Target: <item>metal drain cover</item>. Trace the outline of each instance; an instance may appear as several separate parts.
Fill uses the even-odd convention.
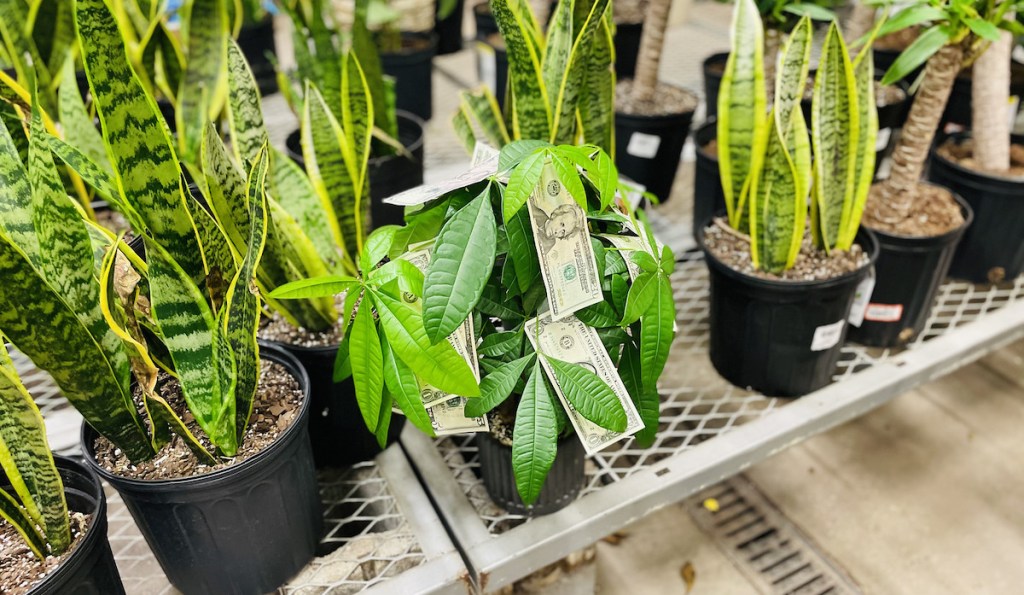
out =
[[[775,595],[831,595],[860,594],[861,590],[843,570],[814,545],[812,541],[796,527],[748,480],[741,475],[726,480],[701,492],[686,500],[685,507],[698,526],[714,541],[760,592]]]

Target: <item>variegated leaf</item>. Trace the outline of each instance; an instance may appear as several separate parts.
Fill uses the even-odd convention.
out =
[[[25,167],[20,158],[18,148],[15,144],[5,124],[0,120],[0,227],[13,243],[19,247],[33,263],[38,262],[39,254],[39,247],[32,218],[32,192]]]
[[[750,198],[751,251],[753,264],[761,270],[779,273],[791,266],[795,260],[806,221],[806,198],[798,195],[798,176],[791,156],[786,150],[780,131],[775,127],[774,120],[770,123],[769,138],[763,165],[757,180],[751,185]]]
[[[583,74],[581,96],[578,103],[583,141],[600,147],[614,159],[615,152],[614,100],[615,96],[614,49],[610,11],[606,11],[599,30],[594,33],[587,59],[582,66]]]
[[[192,0],[189,16],[187,52],[187,64],[179,93],[176,112],[179,146],[185,161],[191,161],[198,156],[204,128],[209,120],[215,119],[224,104],[227,88],[226,74],[228,39],[228,22],[224,3],[220,0]]]
[[[262,146],[267,142],[268,133],[264,123],[259,91],[251,70],[236,41],[230,39],[228,49],[228,74],[229,96],[227,104],[232,147],[239,163],[249,165],[254,162]]]
[[[554,91],[546,89],[543,83],[542,58],[540,47],[534,41],[535,32],[529,16],[530,10],[525,0],[490,0],[491,9],[506,45],[509,59],[509,86],[515,101],[513,132],[515,139],[546,139],[551,135],[552,120],[549,93]]]
[[[858,231],[871,185],[874,178],[876,155],[876,145],[878,130],[878,117],[875,98],[872,50],[870,45],[861,50],[863,55],[859,55],[855,64],[854,71],[857,99],[859,131],[855,151],[856,184],[852,199],[852,207],[848,218],[843,221],[835,248],[841,250],[849,250]]]
[[[59,88],[58,95],[61,123],[64,134],[64,140],[70,145],[76,148],[89,158],[92,162],[101,167],[108,173],[113,173],[110,164],[102,137],[94,123],[94,119],[89,115],[84,103],[75,77],[74,60],[69,57],[64,66],[62,77],[62,83]]]
[[[270,171],[268,178],[269,193],[287,212],[296,221],[315,248],[321,259],[332,268],[341,261],[341,245],[335,241],[329,217],[330,211],[325,208],[306,173],[285,154],[271,147]],[[277,218],[271,213],[272,219]]]
[[[575,37],[565,69],[557,86],[547,88],[549,99],[552,103],[552,121],[549,141],[553,143],[576,144],[577,109],[584,76],[595,37],[599,36],[602,21],[610,0],[597,0],[591,8],[590,12],[579,31],[575,31]]]

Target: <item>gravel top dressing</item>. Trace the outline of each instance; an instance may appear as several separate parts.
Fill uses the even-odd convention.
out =
[[[90,515],[74,512],[70,512],[70,523],[72,542],[68,550],[60,556],[49,556],[44,560],[40,561],[25,544],[22,538],[13,525],[0,518],[0,593],[7,595],[22,595],[28,592],[48,575],[57,569],[80,545],[84,537],[91,518]]]

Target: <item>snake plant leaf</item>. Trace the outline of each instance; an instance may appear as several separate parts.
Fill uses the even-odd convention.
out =
[[[153,44],[158,44],[159,53],[164,81],[165,95],[171,102],[177,105],[177,92],[180,88],[185,75],[185,59],[179,39],[168,30],[166,23],[160,21],[151,40]]]
[[[5,42],[8,55],[12,60],[14,69],[20,82],[35,80],[40,88],[45,90],[51,87],[52,78],[33,38],[24,25],[29,22],[28,5],[20,0],[0,0],[0,38]],[[58,113],[52,97],[45,93],[39,98],[48,113],[54,114]]]
[[[665,367],[674,335],[675,307],[671,284],[667,276],[657,275],[656,294],[648,309],[640,318],[641,330],[640,335],[641,375],[643,391],[656,391],[656,383]]]
[[[733,16],[731,35],[731,50],[721,82],[718,103],[718,117],[717,132],[720,173],[730,225],[738,230],[745,215],[745,202],[751,179],[757,175],[767,124],[765,115],[767,103],[764,75],[764,34],[756,3],[752,0],[737,0]]]
[[[554,5],[548,26],[541,66],[544,85],[548,90],[557,90],[561,87],[571,63],[571,56],[574,41],[573,20],[573,2],[559,2]],[[557,110],[559,106],[557,93],[551,93],[548,98],[550,108],[557,118]]]
[[[484,377],[480,383],[481,397],[474,399],[469,399],[466,404],[465,413],[467,417],[480,417],[493,409],[508,399],[526,369],[533,361],[535,355],[531,354],[512,361],[502,363]]]
[[[48,554],[45,538],[39,532],[33,520],[20,505],[16,499],[4,490],[0,488],[0,518],[5,519],[14,527],[37,558],[44,560]]]
[[[241,253],[248,244],[250,239],[249,198],[246,187],[247,181],[232,159],[213,124],[209,124],[205,127],[201,148],[203,171],[207,181],[206,199],[214,215],[234,250]]]
[[[525,504],[529,505],[537,500],[556,456],[558,435],[555,407],[539,363],[536,363],[527,383],[517,409],[513,433],[512,464],[518,493]]]
[[[634,438],[641,447],[651,446],[656,438],[660,415],[660,397],[656,388],[645,388],[643,380],[640,350],[630,341],[625,341],[618,367],[620,377],[640,415],[645,427],[634,435]]]
[[[19,247],[33,263],[37,263],[39,258],[39,247],[32,216],[32,191],[25,167],[19,155],[19,150],[11,136],[6,125],[0,120],[0,227],[13,243]]]
[[[427,337],[420,312],[411,305],[378,291],[370,291],[370,295],[378,313],[380,324],[397,356],[405,362],[421,380],[447,393],[470,397],[479,396],[479,386],[474,374],[467,363],[455,350],[448,341],[441,341],[433,345]]]
[[[268,133],[264,123],[259,91],[252,71],[236,41],[229,38],[227,57],[227,78],[229,91],[227,105],[229,127],[232,143],[232,148],[239,163],[250,165],[254,163],[263,145],[267,142]]]
[[[611,0],[597,0],[590,8],[589,16],[574,33],[574,39],[565,69],[561,73],[561,81],[555,86],[547,86],[550,102],[553,95],[550,141],[554,143],[575,143],[577,136],[577,121],[578,105],[581,94],[582,84],[594,39],[599,36],[601,24]],[[552,51],[548,47],[545,57]]]
[[[363,221],[368,220],[369,198],[364,194],[368,187],[368,164],[370,157],[373,125],[375,121],[374,105],[366,79],[354,52],[347,52],[343,58],[341,87],[342,91],[341,110],[341,125],[347,141],[343,146],[351,152],[345,156],[356,195],[354,200],[356,212],[362,214],[356,218],[357,238],[361,238],[370,231],[361,229]]]
[[[485,86],[474,90],[460,91],[460,113],[464,113],[467,122],[472,130],[471,120],[475,120],[479,125],[487,142],[497,147],[501,147],[510,142],[510,137],[500,108],[491,90]],[[474,135],[473,143],[467,143],[467,148],[471,151],[476,139]]]
[[[811,149],[800,103],[803,98],[809,72],[813,32],[810,17],[803,17],[792,31],[782,50],[779,70],[775,83],[774,105],[775,126],[782,132],[785,146],[793,158],[798,175],[797,194],[806,197],[810,189],[811,179]],[[793,121],[800,118],[799,123]]]
[[[320,257],[331,269],[339,262],[341,255],[340,244],[336,243],[330,221],[334,219],[325,208],[309,178],[301,168],[285,154],[276,149],[271,148],[271,170],[268,180],[270,194],[294,219],[312,243]]]
[[[381,343],[369,304],[365,303],[358,308],[350,332],[350,358],[357,402],[365,424],[372,433],[376,430],[384,381],[383,368],[383,359]]]
[[[543,81],[542,58],[539,44],[535,43],[536,36],[535,23],[531,23],[530,10],[525,0],[490,0],[491,9],[506,45],[509,61],[509,85],[515,101],[515,112],[517,116],[513,121],[513,134],[515,138],[546,139],[551,135],[552,117],[549,98],[549,90],[545,88]]]
[[[143,219],[148,230],[192,279],[199,280],[205,276],[201,252],[194,227],[186,207],[177,159],[167,129],[152,98],[147,95],[139,79],[130,67],[120,32],[105,0],[77,0],[76,5],[76,19],[82,56],[99,117],[103,127],[107,149],[122,196]]]
[[[62,75],[62,83],[58,90],[59,113],[65,141],[70,145],[77,148],[94,163],[104,169],[108,173],[113,174],[102,137],[95,125],[94,120],[88,113],[77,84],[74,67],[74,60],[69,56],[65,63]]]
[[[430,419],[424,408],[419,385],[413,372],[394,352],[385,333],[381,333],[380,337],[382,352],[384,382],[387,390],[399,408],[414,426],[429,436],[433,436],[434,432]]]
[[[52,555],[61,555],[71,544],[68,511],[61,480],[50,452],[42,417],[31,396],[12,367],[0,366],[0,464],[27,514],[37,526],[42,527]]]
[[[816,77],[812,105],[812,143],[815,155],[814,176],[814,199],[817,203],[817,219],[811,223],[819,227],[820,246],[828,252],[836,248],[844,223],[850,220],[853,210],[854,195],[857,190],[858,147],[861,133],[860,112],[853,66],[837,26],[833,23],[826,36]],[[868,104],[873,107],[873,100]]]
[[[249,174],[247,188],[250,211],[248,218],[250,229],[247,249],[236,274],[228,288],[226,300],[223,307],[227,314],[223,330],[231,346],[235,361],[237,382],[234,395],[236,417],[234,421],[238,442],[243,439],[249,420],[258,384],[260,366],[257,333],[260,317],[260,300],[255,285],[256,270],[264,251],[267,234],[267,201],[265,185],[269,163],[268,149],[265,144],[253,164]]]
[[[585,418],[606,429],[617,432],[624,432],[628,422],[626,414],[618,398],[609,386],[593,372],[577,364],[559,360],[544,356],[562,393],[572,406]]]
[[[442,228],[438,236],[424,280],[423,321],[426,334],[432,344],[442,342],[464,322],[480,298],[495,260],[497,231],[490,199],[490,185],[479,196],[457,212]]]
[[[463,99],[452,117],[451,123],[456,135],[462,143],[467,152],[471,152],[478,142],[469,113],[466,103]]]
[[[773,116],[769,124],[769,139],[763,166],[758,177],[751,186],[750,195],[751,256],[754,266],[764,271],[779,273],[792,265],[798,252],[806,221],[806,198],[799,195],[798,174],[791,156],[787,151]],[[794,122],[802,122],[800,118],[794,118]]]
[[[857,165],[855,188],[852,194],[852,204],[848,217],[843,220],[835,246],[839,250],[849,250],[853,243],[860,224],[874,175],[876,155],[876,145],[878,130],[878,118],[875,97],[872,50],[870,45],[861,50],[854,67],[854,75],[856,87],[859,131],[855,148],[851,146],[855,153],[855,161]]]
[[[230,243],[223,230],[211,214],[199,202],[187,188],[186,204],[189,214],[194,222],[195,228],[200,241],[207,273],[203,280],[206,292],[217,304],[223,299],[223,290],[229,280],[234,276],[239,258],[232,249]]]
[[[76,147],[55,136],[46,134],[46,140],[50,151],[77,175],[82,179],[84,183],[95,191],[96,195],[111,204],[111,206],[129,218],[131,225],[139,230],[145,230],[145,225],[134,211],[123,201],[117,189],[116,182],[111,173],[100,166],[87,155]]]
[[[52,21],[52,31],[49,36],[49,47],[44,50],[41,46],[40,53],[48,57],[47,68],[52,77],[59,73],[66,61],[68,55],[72,52],[75,41],[75,33],[73,3],[67,2],[38,2],[40,11],[35,17],[35,27],[43,20]],[[61,81],[69,80],[61,77]]]
[[[184,160],[191,162],[198,157],[204,129],[208,121],[215,119],[221,110],[227,94],[227,82],[226,78],[228,53],[229,26],[224,2],[220,0],[191,0],[188,21],[187,64],[179,91],[176,112],[179,147]]]

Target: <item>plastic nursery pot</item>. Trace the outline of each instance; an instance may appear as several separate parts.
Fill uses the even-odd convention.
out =
[[[499,33],[499,29],[496,20],[491,11],[488,0],[484,0],[472,6],[475,28],[475,39],[482,40]]]
[[[487,38],[475,41],[476,51],[477,71],[479,80],[491,90],[501,109],[504,109],[509,70],[508,55],[501,37],[497,33]]]
[[[715,213],[724,212],[726,208],[724,193],[721,182],[719,164],[717,154],[705,150],[709,143],[717,138],[717,122],[713,117],[696,129],[694,133],[694,139],[696,147],[696,160],[695,169],[692,226],[692,234],[695,239],[701,235],[703,228],[701,224],[709,220]]]
[[[418,33],[402,32],[402,50],[397,53],[381,53],[381,63],[384,73],[395,78],[396,108],[413,114],[427,121],[432,117],[432,61],[437,49],[437,39],[433,33]]]
[[[619,172],[643,185],[663,202],[670,198],[672,186],[680,161],[682,149],[688,135],[694,112],[690,110],[680,113],[650,116],[615,112],[616,160]]]
[[[706,116],[709,120],[717,115],[717,108],[719,91],[726,64],[729,56],[729,52],[714,53],[704,60],[702,67],[704,84],[704,91],[706,110]]]
[[[241,28],[237,40],[238,44],[252,71],[261,95],[274,94],[278,89],[275,69],[268,55],[276,56],[276,50],[274,34],[273,18],[269,15],[258,23],[246,24]]]
[[[705,246],[703,232],[697,239],[704,252],[710,276],[710,338],[709,353],[712,364],[722,377],[736,386],[749,388],[770,396],[796,397],[810,393],[829,384],[839,358],[847,327],[847,320],[859,284],[868,274],[878,255],[878,244],[872,233],[861,228],[855,240],[870,257],[870,262],[856,271],[831,279],[818,281],[785,281],[762,279],[739,272],[719,261]]]
[[[532,517],[550,514],[565,507],[575,500],[585,484],[584,466],[585,462],[585,449],[575,433],[562,438],[558,441],[556,457],[537,500],[529,506],[524,504],[518,493],[512,466],[512,448],[501,443],[487,431],[475,435],[475,442],[478,448],[481,474],[484,485],[490,497],[495,503],[509,512]]]
[[[271,341],[260,340],[261,345],[270,345],[287,352],[300,362],[309,377],[310,399],[309,434],[315,464],[317,468],[346,466],[371,459],[381,452],[375,436],[366,428],[356,400],[354,384],[351,378],[338,384],[333,381],[333,370],[338,348],[334,346],[324,347],[306,347]],[[406,421],[404,416],[393,414],[388,434],[388,445],[396,442]]]
[[[964,224],[940,236],[918,237],[895,235],[872,229],[879,243],[879,254],[875,267],[874,287],[865,311],[863,320],[859,326],[851,324],[847,339],[867,346],[886,347],[904,345],[916,337],[925,326],[937,292],[949,269],[957,244],[972,222],[972,210],[963,199],[954,195],[964,217]]]
[[[635,72],[642,35],[643,23],[617,23],[615,27],[614,45],[615,49],[615,64],[616,78],[632,78]]]
[[[962,71],[956,78],[943,115],[942,124],[953,123],[969,128],[972,121],[972,87],[971,68]],[[1010,95],[1024,99],[1024,65],[1012,60],[1011,65]]]
[[[372,223],[375,228],[391,224],[404,225],[404,209],[400,207],[383,203],[384,198],[423,184],[424,134],[424,122],[411,113],[398,111],[399,140],[410,155],[392,155],[370,158],[369,169]],[[286,153],[298,164],[304,168],[300,139],[300,133],[297,129],[286,138]]]
[[[279,349],[263,346],[260,357],[282,365],[297,379],[305,396],[296,420],[272,445],[242,463],[202,475],[166,480],[136,480],[111,473],[96,463],[94,445],[96,431],[83,424],[82,445],[87,463],[118,491],[170,582],[185,594],[245,595],[271,592],[297,573],[312,558],[322,530],[321,509],[307,427],[310,412],[309,381],[304,369],[294,358]]]
[[[939,138],[932,150],[927,177],[930,181],[945,187],[963,198],[974,212],[974,221],[964,234],[955,252],[949,272],[950,276],[978,283],[995,283],[1016,278],[1024,269],[1024,180],[999,177],[966,168],[940,155],[934,148],[944,143],[945,138]],[[1024,135],[1011,135],[1014,144],[1024,144]],[[963,142],[968,136],[960,134],[950,137],[957,143]]]
[[[463,32],[464,0],[458,0],[457,4],[450,14],[444,18],[436,18],[435,23],[434,32],[438,40],[437,47],[437,55],[446,55],[460,51],[463,47]],[[436,4],[439,7],[441,3],[439,0]]]
[[[90,469],[76,459],[54,456],[56,465],[64,486],[65,497],[69,510],[90,516],[84,536],[67,558],[29,591],[29,595],[116,595],[125,593],[107,537],[106,499],[100,482]],[[7,492],[11,491],[6,477],[0,471],[0,484]],[[0,581],[0,592],[6,586]]]

